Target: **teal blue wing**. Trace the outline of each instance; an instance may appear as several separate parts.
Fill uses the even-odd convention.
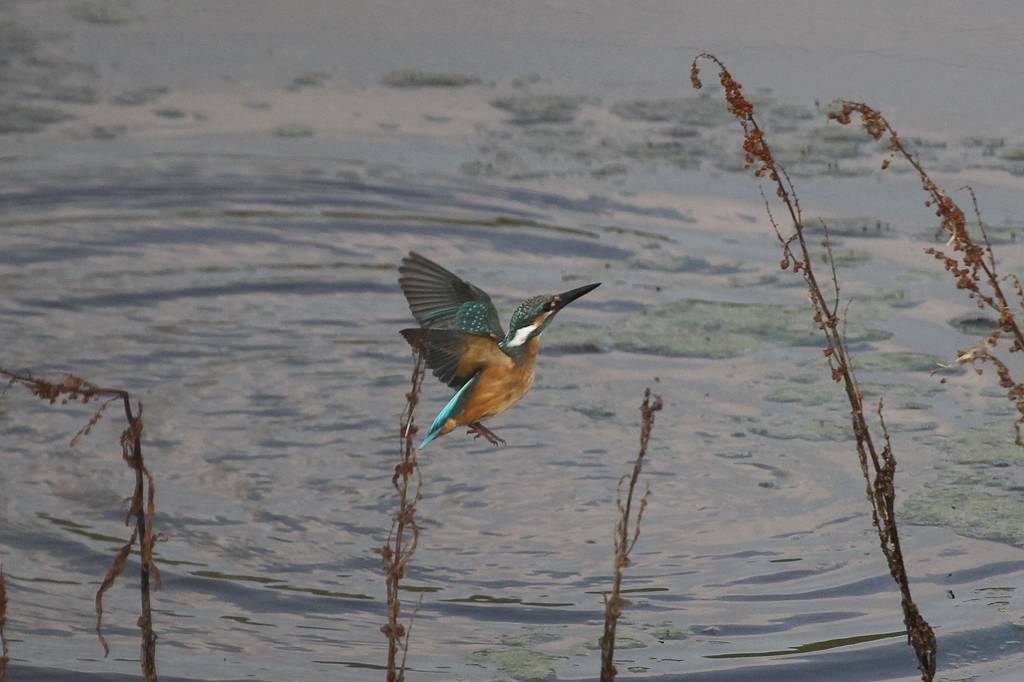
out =
[[[482,370],[478,370],[449,401],[434,420],[427,435],[419,445],[419,449],[423,449],[432,441],[437,438],[448,419],[458,416],[464,408],[469,395],[479,378]]]
[[[463,374],[459,374],[459,365],[471,344],[488,343],[496,345],[497,341],[488,335],[471,334],[448,329],[411,328],[401,330],[401,334],[411,346],[424,352],[426,365],[439,380],[456,389],[461,388],[473,375],[479,367],[478,365],[463,368]]]
[[[486,292],[460,278],[434,262],[414,252],[410,252],[403,260],[399,268],[399,284],[418,323],[424,328],[449,329],[476,334],[486,334],[500,339],[505,336],[492,301]]]

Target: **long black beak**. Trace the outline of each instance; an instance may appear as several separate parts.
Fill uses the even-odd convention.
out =
[[[554,297],[556,301],[554,311],[557,312],[570,303],[597,288],[602,283],[593,283],[574,289],[559,294]]]

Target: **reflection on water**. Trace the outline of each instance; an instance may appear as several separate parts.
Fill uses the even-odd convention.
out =
[[[820,651],[847,646],[889,638],[906,636],[906,630],[833,639],[805,644],[778,651],[746,652],[712,655],[707,658],[749,658],[782,656]]]

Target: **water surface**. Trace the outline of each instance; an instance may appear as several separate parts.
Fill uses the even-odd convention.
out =
[[[378,680],[385,653],[383,579],[379,554],[396,504],[390,481],[411,359],[398,330],[413,322],[396,284],[398,261],[411,249],[435,259],[491,293],[503,318],[525,297],[602,280],[602,288],[566,309],[545,334],[536,387],[523,403],[490,424],[509,446],[497,449],[456,432],[423,454],[422,538],[409,570],[404,601],[415,614],[409,663],[417,679],[595,679],[604,591],[610,583],[616,483],[635,455],[641,394],[649,385],[664,398],[645,475],[653,494],[625,585],[632,605],[618,628],[620,679],[910,680],[916,674],[893,584],[877,548],[841,392],[830,382],[799,279],[777,269],[778,253],[754,182],[742,173],[735,130],[717,99],[684,90],[693,32],[728,17],[687,17],[666,9],[587,16],[596,37],[557,47],[548,32],[585,16],[570,2],[535,7],[551,24],[505,25],[520,40],[486,41],[493,29],[462,4],[436,15],[388,4],[381,20],[317,5],[294,17],[268,5],[233,15],[226,6],[197,15],[160,3],[25,3],[7,6],[2,75],[23,108],[7,108],[0,193],[0,365],[57,375],[66,370],[130,391],[144,402],[146,459],[156,478],[163,589],[154,595],[159,668],[164,679]],[[983,73],[1014,91],[983,33],[952,67],[923,46],[947,20],[926,13],[919,35],[897,45],[920,60],[868,50],[856,57],[811,33],[741,27],[724,54],[757,98],[792,168],[808,215],[827,219],[849,310],[849,336],[868,398],[883,396],[900,468],[897,481],[907,563],[918,605],[937,631],[943,679],[1012,679],[1023,664],[1019,592],[1024,582],[1020,453],[1012,444],[1012,409],[988,375],[931,371],[974,341],[985,322],[922,250],[936,241],[916,183],[892,173],[880,182],[876,147],[854,131],[827,126],[817,98],[840,94],[822,86],[844,62],[899,114],[914,114],[909,131],[949,188],[973,182],[994,230],[1002,270],[1020,269],[1018,130],[989,126],[1014,106],[929,108],[856,60],[889,60],[929,80]],[[0,552],[8,578],[12,665],[17,679],[133,679],[138,669],[136,565],[107,596],[106,631],[113,651],[105,660],[92,631],[94,590],[124,536],[123,505],[134,478],[118,454],[119,418],[113,410],[78,448],[66,445],[92,412],[80,406],[44,405],[13,386],[0,401],[4,465],[0,488]],[[422,18],[423,43],[365,45],[386,28],[415,25]],[[429,379],[418,420],[428,423],[450,392]],[[759,59],[819,66],[772,81]],[[441,39],[458,25],[475,28],[458,47]],[[629,38],[646,30],[654,40],[642,50]],[[323,37],[328,25],[353,41]]]

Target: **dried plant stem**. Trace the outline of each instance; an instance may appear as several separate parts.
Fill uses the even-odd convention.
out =
[[[1014,403],[1019,415],[1015,425],[1017,444],[1024,446],[1024,384],[1013,379],[1006,364],[993,353],[1003,335],[1011,337],[1010,353],[1024,352],[1024,334],[1013,310],[1019,306],[1024,308],[1024,292],[1017,277],[1010,277],[1017,300],[1013,306],[1002,285],[1003,278],[999,275],[993,250],[981,218],[975,193],[967,186],[982,239],[982,244],[973,238],[967,228],[965,213],[957,204],[928,174],[919,160],[906,148],[897,132],[880,112],[864,103],[843,100],[839,102],[840,109],[829,114],[829,118],[845,125],[850,124],[854,113],[860,116],[864,129],[876,140],[887,137],[889,145],[887,154],[882,163],[883,170],[888,168],[894,155],[903,157],[917,173],[923,189],[929,196],[926,206],[932,206],[940,220],[940,229],[949,235],[947,246],[952,248],[952,256],[936,248],[928,248],[924,251],[941,262],[956,282],[956,287],[966,292],[979,308],[989,308],[997,314],[999,327],[977,346],[959,351],[957,361],[961,364],[971,364],[978,374],[983,373],[978,362],[994,364],[1001,388],[1007,389],[1007,398]]]
[[[136,540],[140,543],[140,591],[142,612],[137,623],[142,631],[140,662],[144,680],[148,682],[156,682],[156,636],[152,625],[151,584],[159,589],[160,574],[153,557],[154,536],[153,523],[156,511],[154,478],[144,463],[141,441],[144,426],[142,418],[142,403],[137,403],[138,412],[133,411],[129,393],[121,389],[100,387],[70,373],[59,383],[0,368],[0,375],[5,376],[13,383],[22,385],[37,397],[53,404],[59,399],[65,404],[73,400],[86,404],[97,398],[108,398],[92,416],[88,423],[74,436],[70,444],[74,445],[91,430],[102,417],[104,410],[113,402],[121,400],[128,425],[120,436],[123,460],[134,469],[136,482],[124,523],[130,527],[134,517],[134,527],[128,541],[117,553],[96,594],[95,600],[97,636],[107,656],[109,647],[102,633],[103,596],[122,572]]]
[[[662,409],[663,405],[660,396],[653,395],[647,387],[641,406],[642,423],[639,449],[631,474],[624,476],[619,480],[617,505],[621,515],[615,529],[614,543],[615,551],[615,565],[611,595],[605,597],[605,611],[604,632],[600,639],[601,657],[601,682],[609,682],[615,678],[617,671],[613,663],[616,627],[623,610],[629,605],[629,601],[621,597],[621,584],[625,568],[631,563],[629,557],[639,538],[640,526],[647,504],[649,488],[640,500],[636,518],[631,527],[631,516],[634,493],[654,424],[656,412]],[[625,502],[622,498],[622,486],[628,478],[629,482]]]
[[[867,422],[862,398],[838,315],[839,285],[833,258],[829,258],[835,295],[831,303],[822,291],[813,269],[813,260],[805,239],[800,206],[793,184],[784,169],[776,163],[763,132],[755,118],[753,106],[742,93],[742,88],[716,56],[702,52],[691,65],[691,82],[696,89],[702,87],[698,64],[702,60],[711,61],[717,66],[728,109],[740,122],[744,132],[745,161],[758,178],[768,177],[775,185],[775,193],[788,213],[794,231],[788,237],[784,237],[766,201],[769,218],[783,254],[780,267],[802,273],[814,311],[814,321],[826,337],[825,355],[834,381],[842,381],[851,407],[851,420],[859,460],[866,484],[866,494],[872,508],[872,521],[877,530],[881,549],[901,594],[901,604],[909,641],[915,652],[922,680],[929,682],[935,678],[937,646],[933,630],[920,613],[912,598],[895,517],[895,492],[894,481],[896,462],[879,403],[878,412],[884,443],[880,449],[876,446]]]
[[[411,387],[406,396],[406,405],[401,417],[401,442],[402,462],[395,466],[392,482],[399,496],[399,510],[393,521],[385,546],[381,550],[386,576],[388,621],[380,630],[388,638],[387,671],[387,682],[402,682],[404,678],[409,631],[400,621],[400,581],[404,577],[406,567],[416,550],[419,539],[419,528],[415,520],[416,505],[421,498],[421,482],[416,455],[416,448],[413,438],[418,429],[413,420],[425,372],[425,357],[421,349],[417,349],[411,379]],[[397,660],[399,651],[403,651],[401,661]],[[407,533],[411,533],[411,538],[407,538]]]
[[[9,661],[9,653],[7,641],[5,635],[7,600],[5,577],[2,565],[0,565],[0,682],[8,682],[7,665]]]

